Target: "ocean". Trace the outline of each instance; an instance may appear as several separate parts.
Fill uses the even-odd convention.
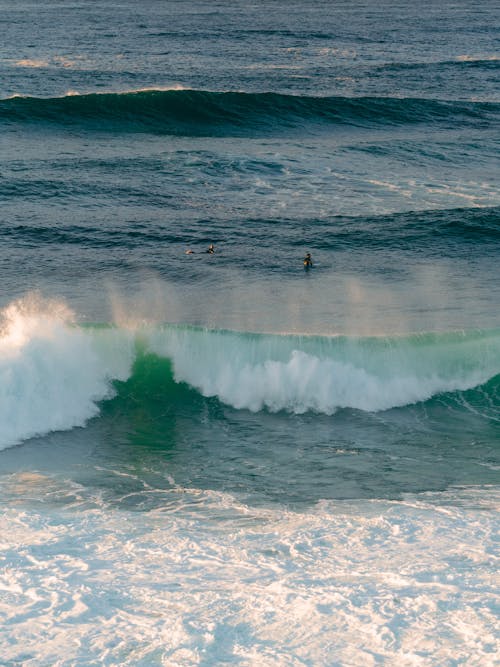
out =
[[[498,513],[500,498],[500,67],[497,2],[425,2],[293,0],[89,0],[0,0],[0,267],[0,666],[5,667],[135,666],[358,667],[486,667],[495,665],[500,651]],[[302,265],[308,251],[314,266]]]

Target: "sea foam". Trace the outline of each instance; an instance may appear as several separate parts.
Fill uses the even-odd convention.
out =
[[[125,332],[118,336],[110,331],[102,333],[97,337],[90,331],[74,326],[74,317],[70,310],[61,303],[29,297],[11,304],[1,313],[3,319],[0,342],[0,448],[15,444],[27,438],[57,430],[62,430],[84,425],[87,420],[98,413],[97,401],[112,396],[111,379],[127,379],[132,361],[132,348]]]

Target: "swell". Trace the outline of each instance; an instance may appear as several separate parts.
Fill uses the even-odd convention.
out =
[[[337,218],[334,233],[318,238],[319,247],[324,250],[355,247],[365,247],[369,249],[384,249],[393,248],[416,251],[424,250],[428,253],[438,252],[442,255],[453,255],[469,252],[474,246],[485,248],[489,251],[497,251],[500,240],[500,207],[487,207],[483,208],[463,208],[421,211],[414,211],[378,216],[370,216],[354,218]]]
[[[482,57],[465,56],[450,60],[445,60],[425,62],[397,62],[374,66],[377,71],[383,72],[398,71],[402,72],[411,71],[434,72],[439,73],[439,71],[447,69],[458,70],[476,69],[483,70],[490,70],[497,71],[500,67],[500,59],[494,56],[488,57]]]
[[[82,426],[99,412],[102,402],[118,394],[118,400],[152,400],[163,402],[167,409],[176,403],[194,405],[201,400],[213,398],[233,408],[260,411],[304,413],[308,411],[330,415],[343,408],[374,412],[425,402],[444,394],[480,391],[477,400],[468,396],[464,406],[480,401],[488,405],[488,418],[499,421],[500,331],[416,335],[403,337],[371,337],[272,335],[247,333],[182,326],[150,326],[135,330],[104,326],[75,326],[67,309],[51,302],[26,299],[12,304],[3,311],[3,325],[0,337],[0,449],[40,434]]]
[[[303,226],[309,227],[308,242],[318,251],[342,250],[351,248],[382,249],[394,248],[417,251],[422,250],[453,256],[469,253],[473,247],[497,253],[500,242],[500,207],[486,207],[417,211],[375,216],[333,216],[327,219],[315,220],[301,218],[293,219],[270,219],[254,218],[248,221],[250,229],[248,237],[257,229],[258,238],[264,237],[286,249],[287,245],[283,238],[283,230],[287,229],[287,236],[290,240],[289,250],[296,252],[296,239],[301,237]],[[52,246],[56,244],[115,249],[119,248],[154,247],[159,243],[173,245],[178,244],[183,246],[192,242],[192,230],[185,231],[178,227],[159,227],[137,223],[121,228],[98,226],[88,221],[79,225],[4,224],[0,236],[3,242],[33,246]],[[199,220],[199,228],[213,228],[218,230],[216,235],[227,243],[242,245],[246,227],[239,229],[234,239],[229,230],[220,231],[225,225],[224,220]]]
[[[165,134],[191,136],[216,136],[253,134],[257,131],[267,133],[318,126],[355,126],[368,128],[421,123],[442,123],[450,125],[483,125],[500,120],[500,104],[484,102],[446,102],[429,99],[382,97],[316,97],[271,93],[215,92],[196,90],[149,90],[134,92],[74,95],[52,98],[14,97],[0,101],[0,122],[7,124],[43,124],[49,126],[66,126],[113,132],[151,132]]]

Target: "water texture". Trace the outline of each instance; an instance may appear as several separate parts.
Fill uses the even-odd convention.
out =
[[[177,1],[36,3],[0,1],[0,267],[0,664],[7,666],[294,666],[494,667],[499,652],[498,541],[500,410],[500,249],[498,9],[495,2],[391,3],[264,0],[258,3]],[[313,267],[304,269],[304,253],[311,252]]]

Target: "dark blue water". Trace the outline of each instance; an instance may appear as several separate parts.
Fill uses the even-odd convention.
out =
[[[0,265],[2,269],[0,363],[0,548],[6,565],[0,572],[0,635],[5,665],[145,665],[492,665],[498,648],[495,630],[495,575],[500,427],[500,252],[498,7],[492,2],[467,3],[219,2],[0,2],[3,39],[0,54]],[[312,253],[313,267],[304,270],[304,253]]]

